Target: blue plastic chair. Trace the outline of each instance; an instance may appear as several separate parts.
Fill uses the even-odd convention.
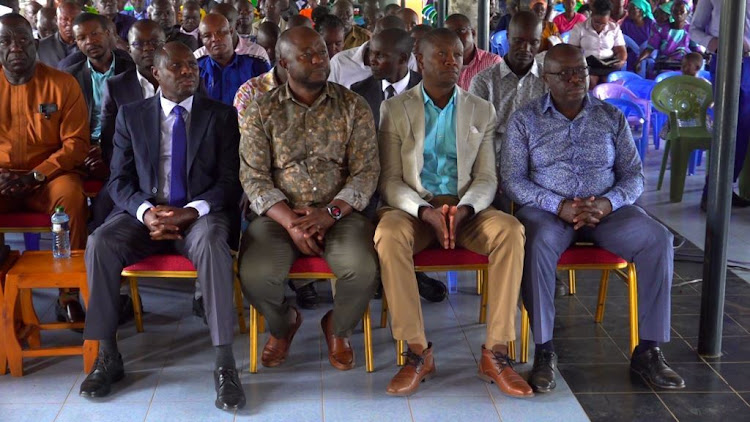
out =
[[[615,71],[610,73],[607,78],[607,82],[611,83],[615,83],[624,84],[625,80],[636,79],[644,79],[639,75],[629,71]]]
[[[658,83],[662,81],[667,78],[682,75],[682,71],[665,71],[656,76],[654,80],[657,84]]]
[[[713,82],[710,71],[704,70],[700,70],[697,75],[697,76],[706,80],[710,82],[710,83],[714,83]]]
[[[563,43],[568,44],[569,44],[570,35],[570,31],[560,34],[560,37]]]
[[[609,98],[604,101],[615,106],[623,112],[629,124],[634,135],[637,133],[637,130],[640,126],[640,141],[636,141],[636,145],[642,162],[644,162],[646,152],[648,145],[648,127],[647,129],[645,114],[640,106],[633,101],[623,98]]]
[[[659,149],[659,144],[658,133],[655,128],[655,124],[651,124],[656,121],[656,110],[652,107],[651,100],[651,92],[656,84],[653,80],[643,79],[631,79],[626,81],[623,85],[639,98],[638,104],[643,103],[647,124],[647,128],[654,128],[655,131],[654,140],[655,149]]]
[[[656,52],[653,52],[651,57],[644,60],[641,69],[638,73],[642,78],[646,78],[646,74],[654,68],[655,64]],[[640,54],[643,46],[637,44],[632,38],[624,34],[623,35],[627,49],[632,51],[633,55],[634,53],[637,58]]]
[[[501,57],[505,55],[509,50],[509,45],[507,37],[507,30],[501,30],[491,35],[490,42],[490,46],[491,52],[501,56]]]

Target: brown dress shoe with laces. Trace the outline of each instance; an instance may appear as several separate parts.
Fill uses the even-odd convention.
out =
[[[288,354],[289,348],[294,336],[302,323],[302,315],[296,308],[290,307],[296,314],[296,318],[294,324],[290,326],[286,336],[283,338],[277,338],[269,334],[269,338],[264,347],[261,357],[261,362],[264,367],[275,367],[281,365],[285,360]]]
[[[532,388],[529,385],[519,374],[514,371],[511,360],[505,355],[493,352],[482,345],[482,355],[479,367],[478,376],[481,379],[489,383],[495,383],[501,392],[509,396],[518,398],[533,397],[534,395]]]
[[[354,368],[354,353],[352,349],[348,338],[335,336],[333,330],[332,310],[325,314],[321,321],[321,326],[325,336],[328,348],[328,355],[329,361],[334,368],[344,371]]]
[[[437,372],[432,353],[431,343],[429,343],[420,356],[409,349],[402,354],[406,357],[406,363],[392,379],[387,386],[386,394],[393,396],[408,396],[414,393],[418,390],[420,383],[431,378]]]

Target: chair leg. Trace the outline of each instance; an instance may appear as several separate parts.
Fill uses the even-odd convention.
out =
[[[671,146],[671,140],[666,140],[664,149],[662,159],[657,186],[657,190],[661,190],[668,160],[670,150]]]
[[[130,287],[130,291],[133,305],[134,316],[136,327],[137,332],[143,332],[143,323],[142,318],[140,296],[139,297],[138,284],[137,277],[128,277]]]
[[[681,202],[682,200],[687,174],[688,161],[689,161],[691,152],[681,145],[677,144],[672,147],[671,152],[670,188],[670,202],[675,203]]]
[[[387,300],[387,299],[384,292],[383,292],[381,300],[382,300],[381,310],[380,321],[380,326],[381,328],[385,328],[387,324],[388,305]]]
[[[576,293],[576,277],[575,270],[570,270],[568,271],[569,275],[569,295],[575,295]]]
[[[529,328],[530,322],[527,309],[522,304],[521,325],[521,344],[520,359],[520,363],[524,363],[528,362],[529,348]]]
[[[508,351],[508,358],[512,360],[516,360],[516,345],[515,341],[512,340],[507,343]]]
[[[397,355],[397,359],[396,361],[398,366],[404,366],[406,362],[405,361],[405,356],[402,354],[405,352],[406,346],[406,341],[404,340],[396,340]]]
[[[631,354],[639,342],[638,299],[637,278],[635,264],[630,262],[628,265],[628,276],[629,298],[630,328],[631,342],[630,340]]]
[[[32,289],[19,289],[19,297],[21,317],[24,326],[29,327],[37,327],[27,332],[27,336],[25,339],[30,349],[37,349],[41,348],[41,342],[40,331],[38,328],[40,322],[33,306]]]
[[[365,352],[365,358],[366,370],[368,373],[374,371],[373,352],[372,340],[371,323],[371,316],[369,304],[368,304],[363,317],[364,344]]]
[[[482,284],[482,290],[480,310],[479,319],[479,323],[482,324],[486,323],[486,319],[488,299],[488,292],[489,288],[488,283],[488,270],[484,269],[486,270],[477,271],[478,284]]]
[[[240,333],[244,334],[248,333],[248,330],[245,318],[244,317],[244,302],[239,280],[239,279],[236,275],[234,278],[234,297]]]
[[[600,284],[598,302],[595,317],[595,322],[600,323],[603,321],[608,287],[609,274],[610,270],[603,270],[601,279]]]
[[[483,291],[482,275],[482,271],[478,269],[476,276],[476,283],[477,295],[482,295]]]
[[[257,310],[250,304],[250,369],[250,373],[257,373],[257,347],[259,331],[259,314]]]

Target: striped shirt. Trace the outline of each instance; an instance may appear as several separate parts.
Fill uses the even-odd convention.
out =
[[[464,65],[458,79],[457,85],[463,89],[468,91],[472,80],[478,73],[487,68],[502,61],[501,57],[495,54],[482,50],[477,47],[475,50],[475,55],[471,62],[468,65]]]

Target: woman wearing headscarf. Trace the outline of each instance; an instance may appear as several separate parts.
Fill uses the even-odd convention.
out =
[[[652,51],[657,50],[657,55],[655,69],[656,72],[667,70],[680,70],[682,58],[692,51],[697,51],[697,45],[690,39],[688,19],[689,7],[687,3],[683,0],[674,0],[673,2],[662,4],[660,7],[663,11],[671,13],[670,22],[667,24],[656,26],[646,46],[641,53],[638,62],[639,63],[647,57],[651,55]]]
[[[651,6],[648,0],[630,0],[628,7],[628,14],[621,25],[622,34],[629,37],[642,49],[651,36],[655,24]],[[627,69],[634,72],[638,61],[638,56],[637,52],[629,49],[628,54]]]

